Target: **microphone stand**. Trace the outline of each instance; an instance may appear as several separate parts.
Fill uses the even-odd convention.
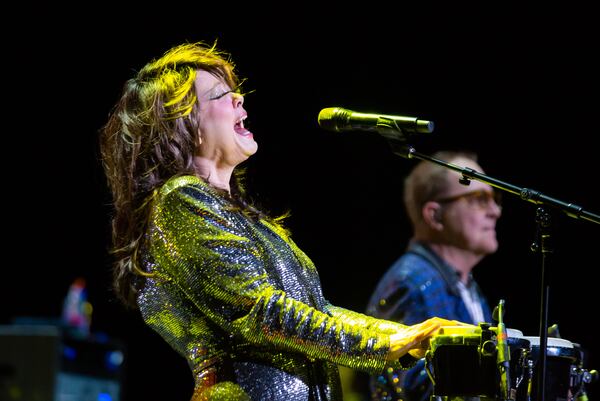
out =
[[[538,358],[538,367],[540,371],[537,382],[537,400],[544,401],[545,397],[545,390],[547,358],[547,342],[548,332],[547,328],[549,299],[550,291],[548,275],[547,276],[549,260],[548,256],[552,251],[549,245],[550,239],[549,229],[551,221],[550,216],[543,207],[539,207],[536,211],[536,216],[537,232],[536,241],[532,244],[531,248],[533,252],[541,252],[542,258],[541,283],[541,289],[542,299],[540,307],[540,325],[539,329],[540,339],[540,346]]]
[[[586,211],[581,207],[572,203],[568,203],[548,196],[536,190],[513,185],[478,172],[470,168],[459,166],[418,152],[411,146],[400,140],[386,136],[393,153],[408,159],[418,159],[431,162],[461,173],[460,183],[466,185],[473,179],[486,183],[493,187],[518,196],[523,200],[540,206],[536,212],[536,220],[538,237],[532,246],[533,251],[540,251],[542,256],[541,279],[542,283],[540,313],[540,345],[539,366],[541,370],[537,384],[537,401],[544,401],[545,392],[547,349],[548,306],[549,288],[546,269],[551,251],[549,245],[550,234],[549,229],[551,219],[548,213],[544,210],[543,205],[547,205],[557,208],[570,217],[589,221],[600,224],[600,215]],[[502,388],[503,396],[508,399],[506,389]],[[502,335],[498,326],[498,336]]]

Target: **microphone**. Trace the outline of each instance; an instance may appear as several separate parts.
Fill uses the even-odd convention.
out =
[[[504,299],[500,299],[498,304],[493,311],[493,317],[497,322],[497,363],[500,374],[500,395],[502,400],[513,400],[511,389],[510,366],[510,355],[509,346],[507,340],[508,334],[503,320],[504,312]]]
[[[431,133],[434,128],[434,122],[420,119],[415,117],[399,116],[361,113],[339,107],[323,108],[318,115],[318,122],[320,127],[327,130],[336,132],[347,131],[374,131],[390,139],[398,139],[402,140],[406,139],[407,134],[422,133]]]

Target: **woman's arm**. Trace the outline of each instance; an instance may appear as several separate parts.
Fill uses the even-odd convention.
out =
[[[151,247],[156,264],[167,279],[174,281],[201,313],[224,330],[240,340],[257,345],[300,353],[314,359],[320,359],[368,371],[378,372],[388,365],[400,366],[396,361],[388,361],[391,328],[383,322],[366,325],[326,311],[321,311],[295,299],[273,285],[267,272],[263,252],[245,230],[244,225],[233,213],[225,211],[214,196],[201,187],[197,185],[178,188],[159,198],[152,224]]]

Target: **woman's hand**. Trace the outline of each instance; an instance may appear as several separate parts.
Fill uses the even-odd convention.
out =
[[[390,351],[386,360],[394,361],[408,353],[416,358],[423,358],[430,345],[430,339],[438,333],[441,327],[446,326],[467,326],[477,327],[469,324],[458,321],[434,317],[417,324],[407,327],[401,331],[390,336]]]

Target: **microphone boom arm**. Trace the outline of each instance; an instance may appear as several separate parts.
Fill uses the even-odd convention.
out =
[[[600,224],[600,215],[585,210],[580,206],[562,201],[548,196],[539,191],[528,188],[516,186],[491,177],[466,167],[462,167],[424,154],[419,153],[411,146],[398,141],[389,141],[393,152],[398,155],[408,159],[415,158],[432,162],[458,172],[462,174],[461,183],[467,184],[473,179],[489,184],[491,186],[518,196],[523,200],[539,205],[547,205],[555,207],[559,209],[571,218],[586,220],[595,223]]]

